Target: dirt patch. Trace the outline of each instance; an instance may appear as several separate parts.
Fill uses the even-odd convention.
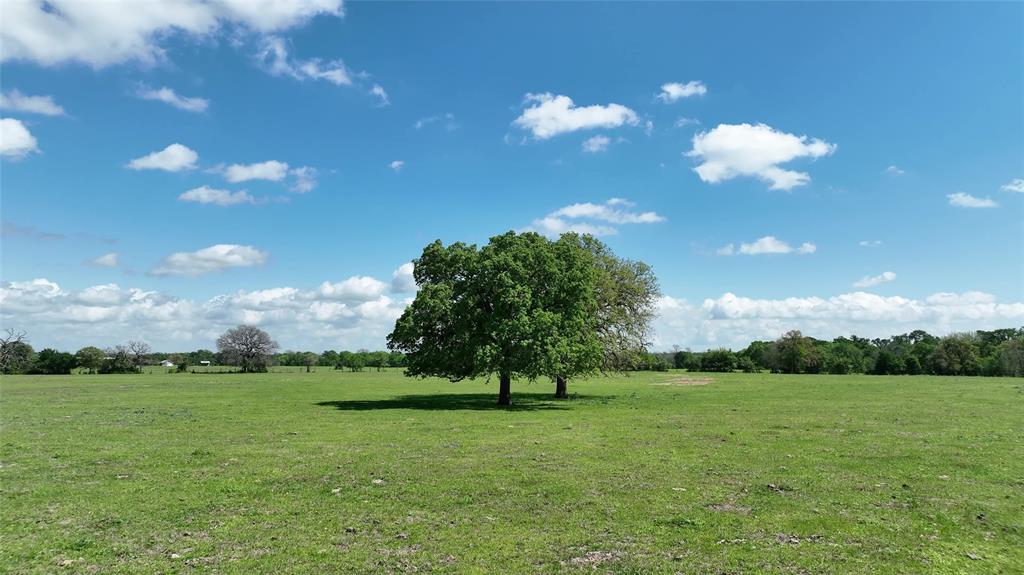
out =
[[[714,503],[706,505],[706,509],[713,511],[738,513],[744,515],[748,515],[752,512],[750,507],[742,506],[727,501],[722,503]]]
[[[621,558],[621,554],[617,552],[591,551],[584,555],[572,558],[566,561],[561,561],[561,565],[584,566],[590,566],[595,568],[599,564],[611,561],[615,561]]]
[[[684,377],[679,377],[666,381],[652,384],[652,385],[671,386],[683,386],[706,385],[715,381],[711,378],[703,377],[690,377],[682,376]]]

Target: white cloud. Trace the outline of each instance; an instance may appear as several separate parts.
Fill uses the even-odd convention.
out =
[[[394,160],[388,164],[388,167],[396,172],[401,170],[404,166],[405,161],[401,160]]]
[[[815,244],[809,242],[805,242],[795,248],[788,243],[773,236],[764,236],[751,243],[741,243],[737,251],[731,243],[716,250],[716,255],[731,256],[736,254],[751,255],[776,254],[787,254],[791,253],[806,254],[810,254],[815,253],[817,248]]]
[[[684,117],[680,117],[676,119],[673,125],[676,128],[682,128],[691,125],[700,125],[700,121],[699,119]]]
[[[710,131],[696,134],[693,138],[693,149],[686,154],[703,162],[694,169],[703,182],[716,183],[743,176],[759,178],[770,183],[771,190],[788,190],[810,182],[810,176],[806,173],[782,169],[779,165],[800,158],[816,158],[832,154],[837,146],[819,139],[785,133],[763,124],[752,125],[744,123],[736,125],[721,124]]]
[[[39,152],[38,144],[36,139],[22,122],[16,119],[8,118],[1,118],[0,123],[0,156],[13,159],[21,159],[31,153]]]
[[[323,282],[319,289],[319,295],[325,299],[355,301],[369,301],[379,298],[388,288],[388,284],[369,276],[354,276],[338,283]]]
[[[158,89],[146,88],[141,88],[137,93],[138,97],[147,100],[151,100],[163,102],[181,110],[193,112],[204,112],[208,109],[209,103],[207,99],[196,97],[185,97],[178,95],[173,89],[166,87],[162,87]]]
[[[754,340],[773,340],[790,329],[799,329],[806,335],[824,339],[853,334],[863,337],[885,337],[921,328],[938,335],[959,331],[1000,328],[1019,324],[1024,318],[1024,302],[999,303],[993,295],[979,292],[959,294],[940,293],[918,300],[895,296],[883,296],[859,291],[826,298],[814,297],[794,297],[773,300],[741,297],[729,292],[715,299],[705,299],[702,304],[691,304],[684,299],[663,296],[658,304],[658,317],[655,321],[654,349],[668,349],[675,345],[697,349],[705,349],[724,346],[739,350]]]
[[[191,189],[178,196],[179,201],[193,202],[203,204],[211,204],[221,206],[228,206],[249,203],[255,203],[255,199],[244,190],[233,192],[226,190],[211,188],[205,185],[200,187]]]
[[[96,266],[113,268],[118,266],[119,260],[119,254],[115,252],[111,252],[100,256],[92,260],[91,263]]]
[[[1024,179],[1018,178],[1012,180],[1008,183],[1002,186],[1001,185],[1001,190],[1005,192],[1024,193]]]
[[[172,172],[194,169],[198,158],[198,154],[186,146],[174,142],[164,149],[130,161],[127,167],[134,170],[157,169]]]
[[[192,252],[177,252],[167,257],[149,273],[158,276],[174,275],[195,276],[236,267],[250,267],[264,264],[269,257],[269,253],[250,246],[231,244],[218,244]]]
[[[858,242],[858,245],[862,247],[869,247],[873,248],[875,247],[879,247],[884,243],[880,240],[863,240]]]
[[[52,96],[31,96],[25,95],[17,90],[13,90],[7,93],[0,93],[0,108],[7,109],[14,111],[39,114],[49,116],[61,116],[65,113],[62,107],[55,103]]]
[[[993,208],[999,206],[996,202],[989,198],[979,198],[963,192],[956,192],[958,193],[948,194],[947,197],[951,206],[967,208]]]
[[[601,135],[596,135],[590,138],[589,138],[582,143],[582,151],[586,153],[597,153],[606,151],[612,141],[607,136]]]
[[[630,210],[635,204],[623,198],[613,198],[601,205],[589,202],[572,204],[558,209],[541,218],[536,219],[525,231],[534,231],[550,237],[555,237],[567,232],[573,232],[598,236],[614,235],[618,233],[617,228],[608,224],[651,224],[665,221],[664,217],[652,211],[638,212]]]
[[[701,81],[691,81],[684,84],[675,82],[663,84],[657,98],[666,103],[672,103],[684,98],[688,98],[694,96],[702,96],[707,93],[707,88]]]
[[[284,40],[279,37],[269,37],[264,40],[264,44],[258,58],[268,73],[277,76],[287,76],[299,80],[323,80],[338,86],[349,86],[353,84],[352,76],[342,60],[325,61],[318,58],[299,60],[290,57]]]
[[[392,275],[391,290],[396,293],[408,293],[416,291],[417,287],[414,276],[414,264],[411,262],[406,262],[394,271]]]
[[[455,120],[455,115],[449,112],[442,115],[437,115],[421,118],[416,121],[414,125],[415,129],[420,130],[432,124],[442,122],[445,130],[451,132],[459,128]]]
[[[383,87],[378,84],[374,84],[370,89],[370,94],[375,96],[379,98],[379,106],[383,107],[390,105],[390,101],[389,96]]]
[[[889,165],[884,171],[885,174],[892,176],[900,176],[905,175],[906,171],[894,165]]]
[[[162,42],[180,35],[203,39],[225,29],[229,31],[248,31],[263,34],[281,31],[301,25],[318,15],[342,16],[342,0],[302,0],[285,2],[273,0],[180,0],[173,2],[138,2],[129,0],[93,2],[74,0],[31,1],[4,2],[4,17],[0,22],[0,42],[3,46],[2,61],[22,60],[48,66],[71,62],[79,62],[98,68],[131,61],[151,65],[167,59]]]
[[[227,166],[224,172],[224,176],[229,182],[236,183],[252,180],[258,180],[281,181],[288,175],[289,164],[273,160],[263,162],[250,164],[234,164]]]
[[[896,273],[889,271],[887,271],[875,276],[865,276],[853,284],[853,287],[860,288],[868,288],[877,286],[886,283],[894,281],[896,278]]]
[[[307,166],[291,169],[289,173],[295,179],[294,183],[289,187],[290,191],[297,193],[307,193],[313,190],[318,185],[317,178],[318,172],[315,168]]]
[[[531,104],[513,123],[517,126],[532,133],[534,138],[544,140],[564,133],[597,128],[616,128],[625,125],[638,125],[639,116],[632,110],[619,104],[597,105],[577,107],[569,96],[541,93],[543,94],[527,94],[525,102]]]

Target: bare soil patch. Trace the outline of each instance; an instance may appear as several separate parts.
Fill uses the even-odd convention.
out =
[[[683,376],[662,382],[654,383],[651,385],[672,386],[683,386],[706,385],[715,381],[711,378],[705,377],[693,377]]]

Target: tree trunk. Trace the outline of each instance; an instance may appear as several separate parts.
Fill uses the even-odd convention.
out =
[[[506,373],[501,373],[499,379],[500,383],[498,405],[512,405],[510,391],[511,380],[510,375]]]
[[[556,376],[556,386],[555,399],[568,399],[567,384],[567,379],[563,376]]]

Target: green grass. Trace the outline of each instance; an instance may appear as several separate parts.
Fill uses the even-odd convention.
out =
[[[554,402],[550,383],[513,383],[514,408],[495,408],[496,383],[407,380],[398,371],[350,373],[321,369],[314,373],[230,374],[150,374],[127,376],[5,377],[2,382],[0,573],[161,573],[186,571],[232,573],[573,573],[1024,573],[1024,383],[1021,379],[845,376],[707,375],[708,385],[657,385],[694,374],[643,374],[570,383],[575,400]]]

